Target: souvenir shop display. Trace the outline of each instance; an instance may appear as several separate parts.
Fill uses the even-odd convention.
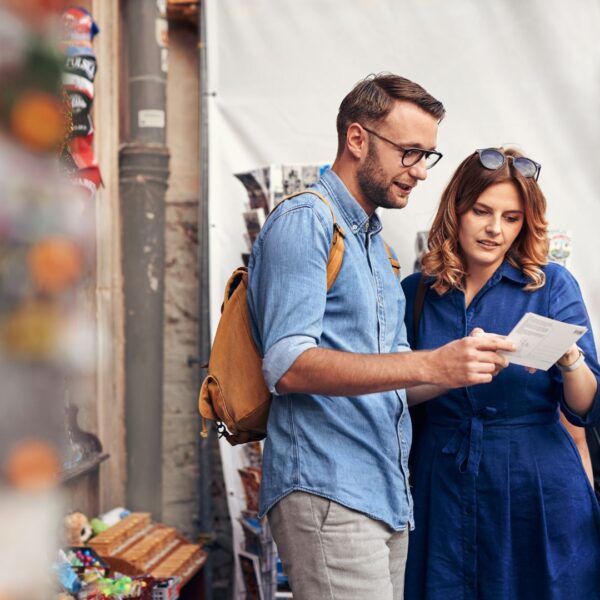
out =
[[[548,257],[549,261],[554,262],[566,267],[571,254],[572,240],[572,236],[569,231],[560,229],[551,229],[548,231],[549,245]]]
[[[234,175],[245,187],[248,197],[247,206],[243,213],[246,230],[245,236],[246,251],[242,253],[242,259],[246,266],[251,248],[270,211],[286,196],[302,190],[318,181],[321,174],[330,165],[322,164],[288,164],[286,165],[272,165],[237,174]]]
[[[86,190],[92,200],[102,181],[99,168],[93,149],[94,129],[91,114],[91,110],[95,91],[94,84],[97,68],[96,58],[92,43],[94,38],[99,32],[99,28],[88,11],[82,8],[71,7],[62,14],[62,34],[61,47],[64,57],[62,80],[72,114],[72,126],[71,135],[65,151],[64,162],[71,165],[71,178],[75,184]]]
[[[149,513],[132,513],[121,507],[88,520],[81,512],[70,513],[65,518],[63,536],[65,546],[59,550],[54,570],[60,594],[70,594],[74,600],[177,600],[182,589],[201,568],[206,560],[206,554],[199,545],[190,543],[173,528],[151,520]]]
[[[242,446],[246,465],[238,470],[245,496],[245,506],[238,519],[243,529],[243,541],[238,552],[238,558],[247,597],[259,600],[270,600],[275,597],[277,588],[276,549],[267,520],[258,518],[260,481],[261,477],[262,452],[260,442],[251,442]]]
[[[71,112],[61,77],[64,59],[53,41],[55,31],[45,31],[58,21],[55,3],[44,3],[28,12],[11,2],[0,6],[0,193],[0,377],[3,383],[0,406],[3,417],[0,427],[0,596],[18,600],[48,599],[52,552],[58,547],[55,533],[61,510],[58,490],[68,452],[64,403],[70,380],[94,369],[94,353],[93,326],[78,301],[82,280],[92,267],[95,241],[93,225],[58,161],[70,138],[72,127]]]
[[[114,525],[91,539],[88,544],[112,569],[126,575],[137,576],[148,574],[158,579],[178,577],[181,585],[185,585],[206,561],[206,554],[199,545],[190,543],[173,528],[151,521],[149,513],[131,513]]]

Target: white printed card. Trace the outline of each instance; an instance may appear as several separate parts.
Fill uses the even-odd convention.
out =
[[[507,337],[517,345],[517,352],[501,352],[512,363],[547,371],[587,330],[585,326],[574,325],[555,320],[532,313],[526,313],[513,329]]]

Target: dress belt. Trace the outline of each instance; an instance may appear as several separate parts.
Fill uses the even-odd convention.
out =
[[[455,462],[460,472],[477,476],[482,453],[482,440],[484,427],[499,428],[510,428],[524,426],[547,425],[558,422],[559,418],[558,412],[552,413],[547,412],[526,414],[521,416],[496,418],[497,409],[493,407],[483,407],[470,418],[465,420],[443,419],[428,416],[428,423],[432,425],[456,429],[454,434],[442,449],[442,454],[456,454]]]

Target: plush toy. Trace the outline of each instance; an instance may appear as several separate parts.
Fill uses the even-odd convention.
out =
[[[82,546],[92,537],[92,529],[86,516],[80,512],[74,512],[67,515],[64,520],[67,544],[70,546]]]
[[[109,525],[107,524],[99,518],[95,517],[90,520],[90,523],[94,537],[104,531],[109,528]]]

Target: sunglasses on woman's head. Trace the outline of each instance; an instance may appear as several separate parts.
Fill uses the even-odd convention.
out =
[[[477,152],[481,165],[487,169],[492,170],[496,170],[500,168],[504,165],[507,157],[512,160],[514,168],[525,178],[534,178],[537,182],[542,165],[526,157],[519,157],[507,156],[499,150],[494,148],[487,148],[485,149],[478,149]]]

